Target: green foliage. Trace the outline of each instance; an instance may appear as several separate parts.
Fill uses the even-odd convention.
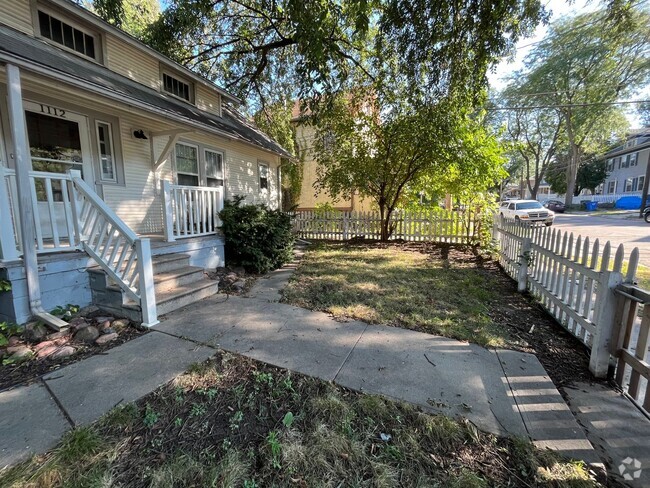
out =
[[[375,97],[372,101],[358,92],[338,98],[329,112],[320,116],[315,146],[318,164],[317,173],[317,187],[327,190],[332,196],[350,198],[353,193],[372,199],[378,207],[381,215],[381,239],[388,240],[393,230],[389,221],[394,209],[421,194],[430,199],[439,194],[452,193],[463,199],[485,191],[504,176],[502,150],[496,138],[482,122],[481,114],[474,113],[458,99],[441,100],[437,103],[423,106],[403,102],[405,94],[396,94],[394,98]]]
[[[285,427],[290,429],[294,421],[294,416],[292,412],[287,412],[283,418],[282,422]]]
[[[225,201],[223,210],[219,213],[225,238],[225,244],[226,260],[229,265],[242,265],[248,272],[264,273],[277,268],[291,260],[293,251],[293,239],[290,216],[280,210],[272,210],[263,205],[242,205],[244,197],[235,196],[232,201]]]
[[[602,159],[589,159],[580,164],[577,172],[575,189],[573,195],[578,196],[583,189],[587,189],[593,194],[596,188],[606,180],[608,174],[607,169],[606,160]],[[559,159],[549,167],[547,178],[546,178],[551,187],[552,191],[561,194],[567,192],[566,165],[567,156]]]
[[[295,135],[295,130],[291,120],[293,103],[289,98],[278,102],[264,106],[255,114],[253,118],[258,128],[271,137],[283,147],[296,156],[293,160],[286,158],[281,158],[282,190],[282,196],[283,210],[290,211],[298,204],[303,180],[303,164],[304,154],[300,154]]]
[[[55,316],[64,319],[62,320],[67,320],[73,317],[73,315],[77,314],[80,309],[80,305],[68,304],[64,306],[58,306],[53,309],[50,313]]]
[[[11,284],[8,280],[0,279],[0,292],[6,292],[11,291],[12,287],[11,288]]]
[[[160,4],[158,0],[93,0],[91,8],[101,17],[108,22],[120,28],[135,37],[139,39],[143,38],[147,28],[160,16]]]
[[[270,3],[264,0],[210,2],[202,0],[177,0],[170,3],[161,16],[148,30],[147,39],[155,48],[212,79],[218,80],[240,97],[272,102],[285,97],[318,100],[322,95],[345,91],[358,74],[366,81],[379,78],[387,65],[376,54],[383,51],[389,56],[400,78],[411,87],[414,94],[429,93],[432,101],[438,96],[461,92],[476,95],[486,84],[485,74],[490,64],[510,50],[521,36],[531,31],[546,16],[539,0],[494,0],[487,6],[480,0],[430,2],[426,0],[352,0],[344,2],[333,0],[281,0]]]

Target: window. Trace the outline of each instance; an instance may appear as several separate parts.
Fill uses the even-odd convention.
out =
[[[198,150],[196,146],[181,143],[177,143],[175,147],[175,157],[178,185],[199,186],[199,173]]]
[[[611,180],[608,184],[607,191],[608,194],[615,194],[616,192],[616,180],[612,181]]]
[[[638,177],[637,191],[642,191],[645,181],[645,176],[642,176]]]
[[[166,73],[162,73],[163,83],[163,90],[168,93],[190,102],[192,97],[190,84],[183,81]]]
[[[630,160],[630,166],[636,166],[638,162],[637,159],[637,153],[634,153],[629,156]]]
[[[95,42],[95,36],[89,34],[59,19],[39,10],[38,15],[40,34],[44,37],[58,44],[92,59],[96,59]]]
[[[259,175],[259,190],[268,190],[269,184],[269,168],[268,164],[260,163],[258,167]]]
[[[117,182],[117,177],[115,155],[112,134],[111,125],[105,122],[97,121],[96,124],[98,145],[100,160],[100,177],[102,181]]]
[[[223,186],[223,154],[219,152],[205,149],[207,150],[204,151],[206,168],[206,181],[208,187],[218,187]]]
[[[612,159],[607,159],[607,164],[606,169],[609,173],[610,172],[614,169],[614,160]]]
[[[633,190],[633,185],[634,183],[632,178],[626,178],[625,181],[624,192],[632,192]]]

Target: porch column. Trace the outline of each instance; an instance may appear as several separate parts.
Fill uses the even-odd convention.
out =
[[[7,184],[7,176],[5,172],[5,168],[0,164],[0,216],[2,223],[0,226],[0,261],[10,261],[17,260],[19,256],[17,247],[18,236],[14,234],[14,226],[12,223],[13,216],[10,201],[10,188]]]
[[[56,329],[67,326],[65,322],[45,312],[42,307],[36,248],[35,243],[35,222],[31,194],[31,185],[29,174],[31,167],[31,159],[29,152],[25,116],[22,100],[22,90],[19,68],[7,63],[8,114],[12,140],[14,145],[14,156],[17,198],[14,204],[18,205],[23,258],[25,270],[30,307],[30,311],[46,323]]]

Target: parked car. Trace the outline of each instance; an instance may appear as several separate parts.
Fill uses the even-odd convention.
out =
[[[643,209],[643,215],[645,222],[650,223],[650,204]],[[648,203],[647,201],[646,203]]]
[[[566,208],[564,202],[562,202],[558,200],[547,200],[543,205],[544,207],[557,213],[564,213]]]
[[[500,215],[507,219],[512,219],[518,222],[542,223],[547,226],[552,225],[555,215],[553,211],[545,208],[541,203],[535,200],[515,200],[504,202],[500,207]]]

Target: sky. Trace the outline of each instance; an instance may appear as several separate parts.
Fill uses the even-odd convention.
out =
[[[548,29],[548,25],[539,25],[532,36],[527,38],[522,39],[518,42],[516,52],[514,59],[505,59],[498,64],[495,71],[488,76],[491,88],[495,90],[502,90],[507,84],[507,78],[515,72],[523,67],[523,61],[528,53],[533,49],[536,43],[543,39]],[[604,3],[597,0],[588,1],[584,0],[575,0],[573,3],[566,0],[548,0],[545,4],[546,8],[552,13],[550,23],[561,18],[594,11],[600,8]],[[633,129],[640,126],[640,121],[638,116],[631,108],[626,115]],[[650,98],[650,89],[646,89],[643,94],[632,99],[645,99]]]

